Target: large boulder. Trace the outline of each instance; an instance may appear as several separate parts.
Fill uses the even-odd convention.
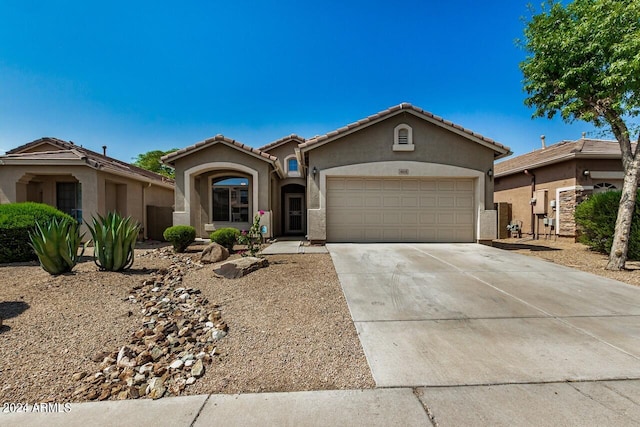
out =
[[[229,251],[224,247],[214,242],[209,245],[202,251],[200,261],[204,264],[215,263],[220,262],[226,260],[229,256]]]
[[[230,279],[234,279],[242,277],[258,269],[268,266],[268,262],[265,258],[249,257],[244,257],[237,259],[224,262],[215,266],[213,270],[216,276]]]

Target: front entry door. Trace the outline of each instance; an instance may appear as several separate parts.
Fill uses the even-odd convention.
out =
[[[301,234],[305,232],[304,223],[304,194],[285,194],[285,234]]]

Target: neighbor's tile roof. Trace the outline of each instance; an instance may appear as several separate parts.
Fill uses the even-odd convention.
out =
[[[0,156],[0,160],[24,160],[28,161],[47,160],[82,160],[88,165],[95,168],[116,173],[122,173],[146,178],[145,181],[151,180],[163,183],[168,183],[173,184],[173,180],[161,175],[122,161],[106,156],[70,142],[51,137],[44,137],[39,139],[7,151],[5,155]],[[25,153],[24,151],[45,143],[58,147],[60,150],[45,151],[37,152],[29,152]]]
[[[270,161],[276,161],[277,157],[273,156],[258,149],[249,146],[219,134],[213,137],[176,151],[166,155],[161,158],[162,162],[169,163],[179,158],[219,142],[223,142],[263,158]]]
[[[620,144],[616,141],[591,139],[583,139],[573,141],[564,141],[518,156],[512,158],[495,164],[495,176],[502,176],[545,165],[556,163],[577,157],[621,158]]]
[[[399,113],[405,111],[416,113],[441,124],[442,126],[451,130],[462,132],[470,137],[474,137],[493,147],[498,151],[506,154],[511,152],[509,148],[489,138],[458,125],[408,103],[402,103],[402,104],[392,107],[353,123],[347,125],[324,135],[314,137],[301,144],[300,148],[312,147],[316,145],[350,132],[366,126],[372,123]]]
[[[261,151],[266,152],[279,146],[289,142],[293,140],[300,144],[305,143],[305,138],[301,137],[296,134],[291,134],[287,136],[279,139],[263,146],[258,149]]]

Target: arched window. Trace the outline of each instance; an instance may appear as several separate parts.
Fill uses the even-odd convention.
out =
[[[594,185],[593,193],[598,193],[616,190],[618,188],[613,184],[605,182],[601,182],[603,183],[598,183]]]
[[[288,176],[293,177],[300,177],[301,175],[300,176],[299,164],[295,154],[293,154],[288,156],[284,159],[285,167],[285,172]]]
[[[394,130],[394,138],[393,151],[414,151],[412,129],[409,125],[405,124],[401,124],[396,126]]]

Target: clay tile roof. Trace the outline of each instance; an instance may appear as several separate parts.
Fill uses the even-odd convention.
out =
[[[110,170],[116,173],[124,173],[148,180],[155,181],[166,184],[173,184],[173,180],[164,176],[116,159],[106,156],[70,142],[51,137],[44,137],[39,139],[7,151],[5,155],[0,158],[8,160],[14,159],[31,160],[84,160],[89,166],[108,171]],[[45,143],[61,148],[60,150],[24,153],[23,151]]]
[[[426,118],[431,121],[441,123],[443,127],[455,129],[470,137],[481,141],[503,155],[511,154],[509,148],[489,138],[472,131],[419,108],[408,103],[402,103],[372,115],[331,132],[324,135],[316,136],[300,144],[300,148],[310,148],[328,141],[333,138],[339,137],[346,133],[369,125],[380,120],[394,115],[400,112],[406,111]]]
[[[502,176],[520,172],[526,169],[530,169],[567,160],[571,158],[584,157],[621,158],[620,144],[616,141],[607,140],[583,139],[585,138],[574,141],[564,141],[518,156],[509,159],[495,164],[495,176]]]
[[[273,162],[277,160],[277,157],[273,156],[258,149],[249,146],[232,139],[226,137],[223,135],[219,134],[213,137],[173,152],[162,157],[161,160],[165,163],[170,163],[181,157],[187,155],[211,145],[221,142],[231,146],[236,147],[247,152],[269,161]]]
[[[293,140],[300,144],[305,142],[305,139],[295,134],[291,134],[284,137],[260,147],[258,150],[266,152],[277,147]]]

